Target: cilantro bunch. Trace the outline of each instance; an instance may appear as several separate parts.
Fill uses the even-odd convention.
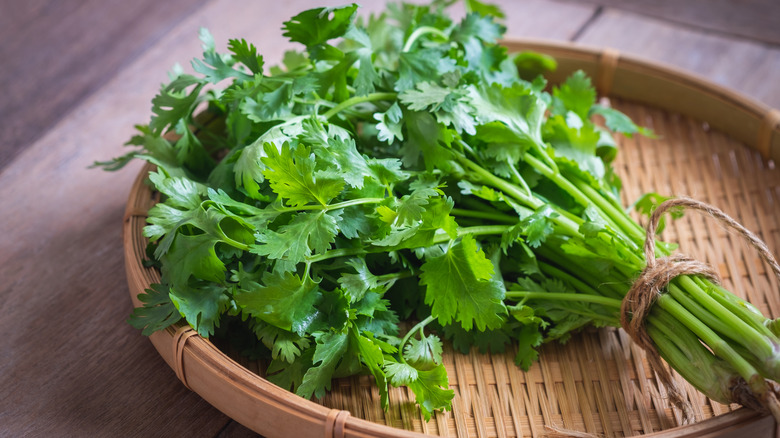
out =
[[[151,262],[160,269],[163,280],[140,296],[145,305],[135,310],[129,321],[146,335],[184,319],[203,336],[229,336],[249,352],[269,358],[268,379],[304,397],[323,397],[333,378],[367,372],[374,376],[385,407],[389,385],[410,387],[426,419],[436,410],[448,409],[453,397],[441,359],[443,338],[463,352],[475,347],[496,352],[514,344],[517,364],[526,369],[537,357],[536,348],[550,340],[566,341],[572,332],[586,326],[618,326],[621,299],[645,264],[642,249],[644,230],[628,216],[618,198],[621,183],[610,164],[618,152],[612,134],[650,134],[617,110],[598,104],[592,82],[580,71],[552,89],[541,76],[520,76],[518,67],[550,63],[527,53],[516,59],[497,43],[504,31],[496,8],[470,0],[465,18],[455,21],[446,12],[447,1],[428,5],[390,4],[383,14],[359,20],[356,5],[306,10],[284,23],[284,35],[303,48],[286,54],[282,66],[267,68],[255,46],[243,40],[229,40],[228,53],[217,53],[212,35],[202,30],[203,57],[192,62],[195,75],[175,72],[152,101],[152,118],[129,143],[135,150],[102,166],[115,170],[136,157],[157,165],[148,178],[163,199],[150,210],[146,228]],[[664,358],[695,386],[717,401],[731,401],[736,383],[749,387],[757,398],[773,398],[773,387],[765,379],[776,380],[780,369],[777,328],[745,302],[704,278],[681,276],[674,280],[650,313],[648,332]],[[668,254],[674,246],[659,243],[658,255]],[[659,196],[652,194],[639,203],[644,209]]]

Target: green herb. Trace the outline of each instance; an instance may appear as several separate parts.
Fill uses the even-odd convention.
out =
[[[620,302],[642,267],[644,231],[625,211],[618,198],[621,183],[610,165],[617,151],[612,133],[653,135],[618,111],[598,104],[590,79],[580,71],[549,91],[543,77],[528,75],[555,67],[547,58],[525,54],[516,59],[495,41],[504,33],[495,7],[474,0],[466,1],[468,14],[457,23],[446,14],[442,0],[429,5],[398,4],[364,22],[358,19],[357,6],[310,9],[285,22],[284,34],[304,48],[286,55],[282,66],[268,68],[254,46],[243,40],[230,40],[227,53],[217,53],[212,35],[202,30],[203,58],[192,61],[196,76],[175,72],[153,100],[152,118],[128,144],[137,149],[102,166],[113,171],[135,157],[158,165],[148,178],[163,198],[150,212],[145,232],[163,279],[140,297],[144,305],[134,311],[129,322],[147,334],[184,319],[203,336],[236,336],[236,327],[252,335],[270,360],[268,379],[305,397],[322,397],[334,378],[364,372],[373,374],[386,408],[388,385],[410,387],[426,419],[436,410],[449,409],[453,396],[441,358],[443,337],[460,350],[502,351],[508,343],[516,345],[518,366],[529,367],[543,342],[566,339],[586,325],[618,326]],[[663,356],[687,379],[711,398],[728,403],[734,382],[744,381],[760,400],[774,394],[764,379],[777,380],[780,373],[778,327],[738,298],[703,278],[677,277],[652,311],[648,331]],[[663,197],[652,193],[635,204],[644,213]],[[672,245],[659,245],[658,255],[668,254]],[[399,332],[400,319],[408,320],[409,331]],[[603,117],[605,128],[593,123],[594,115]]]

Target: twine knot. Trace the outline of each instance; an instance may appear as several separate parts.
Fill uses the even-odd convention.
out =
[[[715,269],[706,264],[683,255],[655,258],[655,235],[662,215],[671,209],[680,207],[700,210],[717,219],[722,223],[735,230],[756,249],[780,278],[780,267],[765,244],[760,239],[722,211],[708,204],[689,198],[682,197],[668,200],[660,204],[653,213],[647,226],[644,250],[646,261],[646,266],[634,283],[622,301],[620,318],[622,327],[636,344],[645,350],[649,365],[656,373],[669,394],[669,401],[682,411],[686,423],[693,419],[692,409],[661,360],[660,355],[645,328],[645,321],[655,301],[664,291],[667,285],[676,277],[682,275],[698,275],[706,277],[718,285],[721,281]]]

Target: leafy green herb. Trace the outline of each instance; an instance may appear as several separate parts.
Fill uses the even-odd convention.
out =
[[[529,368],[544,341],[565,341],[582,326],[618,326],[620,303],[629,285],[644,266],[643,231],[618,202],[621,184],[610,164],[618,152],[613,133],[653,135],[620,112],[598,102],[591,80],[581,71],[551,88],[537,73],[555,69],[554,61],[540,54],[509,55],[496,41],[503,35],[500,10],[478,0],[466,0],[466,17],[455,23],[444,11],[450,1],[396,5],[363,23],[356,5],[306,10],[284,23],[284,35],[302,47],[285,55],[283,65],[268,67],[254,45],[244,40],[229,40],[227,53],[217,53],[212,35],[202,30],[203,57],[192,62],[194,75],[176,71],[152,100],[152,117],[127,144],[136,149],[100,166],[114,171],[136,157],[157,165],[148,178],[162,198],[151,210],[144,233],[163,280],[138,297],[143,303],[128,320],[146,335],[184,320],[207,338],[228,318],[268,350],[270,380],[302,396],[323,397],[333,378],[364,372],[372,374],[386,408],[389,385],[410,387],[426,420],[436,411],[449,409],[453,396],[442,360],[442,337],[459,350],[503,351],[507,344],[516,345],[518,367]],[[710,396],[726,403],[730,381],[743,378],[759,400],[773,400],[773,390],[763,379],[777,380],[780,368],[778,326],[720,287],[698,277],[681,276],[673,280],[650,314],[648,331],[663,356],[685,377]],[[634,206],[646,214],[664,197],[650,193]],[[658,255],[669,255],[672,245],[658,245]],[[399,332],[399,316],[414,327]]]

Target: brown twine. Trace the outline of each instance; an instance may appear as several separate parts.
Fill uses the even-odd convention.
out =
[[[721,283],[716,271],[708,265],[683,255],[655,258],[655,235],[661,217],[668,210],[681,207],[699,210],[708,214],[734,230],[754,247],[780,279],[780,267],[764,242],[732,218],[713,206],[690,198],[683,197],[665,201],[654,211],[646,228],[646,238],[644,247],[646,267],[634,283],[622,302],[621,309],[621,325],[634,341],[647,352],[648,362],[668,391],[670,400],[674,405],[683,411],[685,423],[693,419],[692,409],[680,390],[674,382],[669,371],[664,365],[654,344],[645,329],[644,323],[654,302],[671,280],[680,275],[702,275],[717,283]]]

